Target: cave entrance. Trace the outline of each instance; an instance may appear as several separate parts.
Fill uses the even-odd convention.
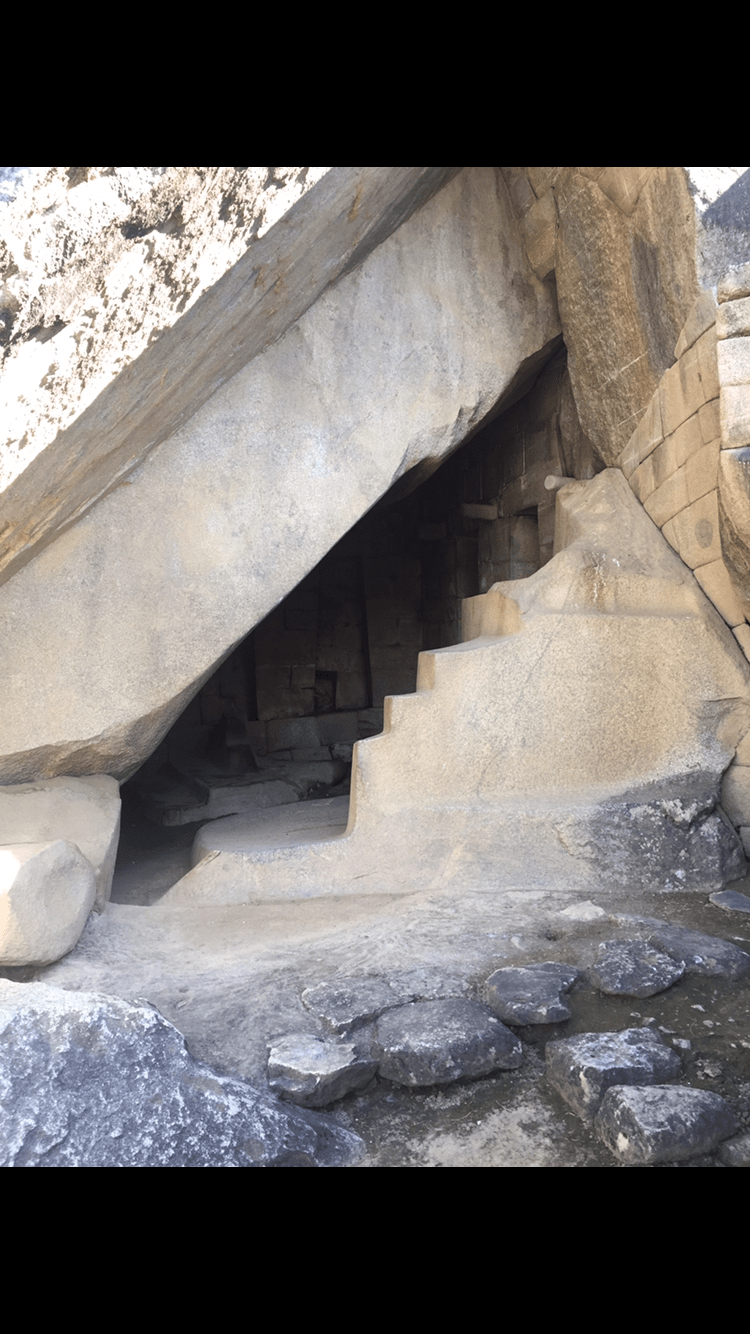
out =
[[[578,421],[574,465],[560,425],[566,393],[571,400],[564,349],[544,369],[532,389],[511,408],[484,427],[425,480],[409,491],[409,478],[403,479],[334,546],[318,566],[234,649],[190,703],[151,758],[124,788],[124,798],[135,790],[151,822],[175,828],[278,804],[348,793],[354,742],[382,731],[384,696],[414,692],[419,651],[461,642],[461,600],[486,591],[496,582],[527,577],[552,557],[555,499],[543,487],[547,474],[593,475],[592,454],[582,447]]]

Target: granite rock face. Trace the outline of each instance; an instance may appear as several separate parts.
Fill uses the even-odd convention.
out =
[[[41,985],[0,982],[0,1165],[8,1167],[199,1167],[344,1166],[362,1157],[363,1145],[356,1135],[315,1114],[284,1106],[240,1080],[223,1076],[191,1059],[181,1034],[146,1002],[132,1002],[83,992],[70,993]]]
[[[230,353],[242,341],[230,330],[227,355],[202,406],[187,400],[180,417],[135,468],[129,453],[126,478],[4,585],[3,604],[14,634],[3,640],[0,665],[7,688],[0,738],[0,777],[9,782],[104,771],[125,778],[147,757],[199,686],[231,649],[397,479],[421,463],[428,472],[535,369],[560,332],[554,294],[530,272],[501,177],[490,167],[463,171],[353,268],[357,249],[346,251],[347,272],[261,354],[235,368]],[[169,332],[169,359],[156,378],[184,365],[179,323]],[[193,324],[198,306],[186,316],[186,353],[193,346]],[[243,310],[243,286],[227,298]]]

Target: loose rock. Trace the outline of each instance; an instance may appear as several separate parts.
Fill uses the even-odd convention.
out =
[[[649,945],[667,954],[674,960],[683,965],[687,973],[708,976],[719,976],[734,979],[741,977],[750,970],[750,956],[731,942],[717,937],[679,927],[662,927],[649,937]]]
[[[735,890],[723,890],[710,895],[710,901],[720,907],[729,911],[750,912],[750,898],[747,896]]]
[[[379,1056],[381,1075],[395,1083],[411,1087],[450,1083],[462,1079],[477,1079],[499,1069],[515,1069],[523,1063],[521,1042],[483,1006],[471,1001],[452,999],[413,1003],[390,1011],[377,1022],[374,1052]]]
[[[563,964],[548,962],[524,967],[499,969],[486,980],[483,997],[489,1008],[506,1024],[531,1025],[562,1022],[570,1017],[571,1009],[562,998],[562,994],[569,991],[579,975],[576,968]]]
[[[599,945],[599,958],[590,970],[590,977],[595,986],[605,994],[642,998],[648,998],[667,989],[682,977],[685,971],[684,965],[675,963],[669,956],[640,941],[606,941]]]
[[[716,1094],[688,1087],[612,1087],[605,1096],[595,1120],[596,1134],[625,1165],[639,1165],[685,1160],[711,1151],[736,1130],[736,1118],[727,1103]]]
[[[720,1159],[727,1167],[750,1167],[750,1133],[745,1133],[726,1140],[721,1144],[718,1152]]]
[[[223,1076],[189,1057],[182,1035],[146,1002],[131,1003],[115,997],[0,981],[0,1166],[95,1167],[173,1167],[342,1166],[358,1160],[364,1151],[362,1141],[327,1118],[299,1109],[287,1107],[238,1079]]]
[[[384,979],[339,978],[334,982],[326,982],[307,989],[302,993],[302,1000],[307,1009],[319,1017],[330,1029],[339,1034],[345,1034],[361,1024],[370,1023],[386,1010],[413,999],[412,994],[394,991]]]
[[[52,842],[19,844],[0,848],[0,963],[9,966],[35,965],[42,966],[54,962],[70,951],[79,939],[95,901],[96,883],[94,868],[76,845],[63,839]]]
[[[361,1053],[355,1045],[326,1040],[307,1034],[292,1034],[279,1039],[269,1046],[268,1077],[271,1089],[283,1098],[304,1107],[313,1108],[324,1107],[346,1096],[349,1092],[363,1088],[374,1076],[378,1067],[377,1061]]]
[[[649,1029],[629,1029],[621,1032],[591,1033],[547,1043],[545,1054],[548,1077],[555,1088],[576,1113],[587,1120],[595,1115],[608,1088],[614,1085],[651,1084],[678,1077],[682,1068],[679,1056],[662,1042],[658,1034]]]

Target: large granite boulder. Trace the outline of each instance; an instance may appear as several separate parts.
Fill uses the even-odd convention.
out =
[[[0,777],[7,782],[105,771],[122,779],[139,766],[219,661],[398,478],[417,466],[434,467],[507,395],[515,393],[560,332],[554,292],[530,270],[501,177],[492,167],[464,170],[322,296],[278,340],[239,369],[232,357],[239,330],[228,341],[225,375],[229,377],[191,418],[185,405],[180,429],[152,449],[137,469],[4,585],[0,601],[12,634],[4,635],[0,652],[5,694],[0,740]],[[168,378],[177,368],[185,391],[183,355],[191,357],[208,333],[194,327],[189,313],[184,350],[178,323],[170,333],[170,356],[161,373]],[[247,297],[242,286],[229,297],[240,305]]]
[[[120,806],[119,785],[112,777],[101,774],[84,778],[61,778],[0,788],[0,844],[38,843],[63,839],[76,845],[94,868],[96,880],[96,910],[101,911],[109,898],[117,851],[120,826]]]
[[[357,1135],[314,1113],[283,1105],[241,1080],[225,1076],[191,1059],[181,1034],[146,1001],[130,1002],[113,997],[0,980],[0,1166],[10,1167],[203,1167],[344,1166],[362,1157],[364,1147]]]

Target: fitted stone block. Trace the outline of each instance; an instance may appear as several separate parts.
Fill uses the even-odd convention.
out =
[[[686,471],[682,468],[675,472],[660,486],[656,488],[644,502],[644,507],[646,511],[656,524],[660,527],[679,512],[688,506],[689,502]]]
[[[744,603],[738,596],[729,577],[724,561],[720,559],[704,566],[695,568],[695,576],[706,594],[730,627],[744,625],[746,608]]]
[[[719,307],[716,320],[717,334],[718,339],[750,335],[750,296],[726,303]]]
[[[691,503],[717,487],[718,483],[718,469],[720,449],[721,448],[719,439],[703,446],[689,458],[685,466],[688,495]]]
[[[750,337],[736,337],[719,342],[717,351],[719,371],[722,386],[739,385],[750,383]]]
[[[713,491],[694,502],[676,515],[673,520],[673,530],[680,556],[691,569],[720,559],[722,554],[720,536],[717,493]]]
[[[708,291],[703,291],[693,305],[675,347],[675,358],[679,359],[697,340],[704,333],[717,321],[716,305],[712,293]]]

